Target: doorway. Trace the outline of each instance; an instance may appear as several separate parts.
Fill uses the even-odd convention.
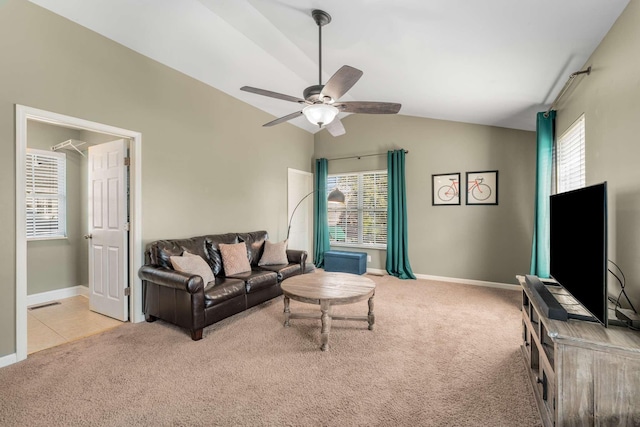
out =
[[[26,214],[25,201],[25,165],[27,142],[27,122],[32,121],[47,123],[68,128],[108,135],[114,139],[119,138],[130,140],[129,203],[130,207],[127,275],[129,320],[134,323],[143,321],[141,280],[137,278],[137,271],[142,263],[141,220],[141,178],[140,174],[141,156],[141,133],[85,120],[16,104],[16,362],[27,358],[27,259],[26,226],[24,219]]]

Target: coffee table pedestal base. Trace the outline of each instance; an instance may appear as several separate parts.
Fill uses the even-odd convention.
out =
[[[347,320],[364,321],[368,322],[368,330],[373,330],[375,320],[375,316],[373,310],[374,305],[373,302],[374,294],[368,300],[368,306],[369,310],[367,316],[347,316],[331,315],[331,305],[329,301],[319,301],[316,303],[320,305],[320,313],[291,313],[290,308],[290,298],[284,295],[284,314],[285,316],[284,327],[290,327],[290,319],[321,319],[321,350],[326,352],[329,348],[329,337],[332,320]]]

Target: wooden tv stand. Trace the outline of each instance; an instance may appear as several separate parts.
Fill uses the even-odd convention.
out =
[[[640,333],[626,328],[611,326],[607,328],[598,323],[576,320],[560,321],[546,318],[535,302],[534,291],[522,276],[515,276],[523,289],[522,302],[523,345],[522,350],[544,426],[627,426],[640,425]],[[556,299],[569,311],[582,310],[560,294],[564,293],[572,297],[560,286],[550,286],[550,290],[560,296]]]

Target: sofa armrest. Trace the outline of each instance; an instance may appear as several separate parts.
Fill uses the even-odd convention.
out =
[[[173,270],[163,267],[159,267],[148,265],[144,265],[139,269],[138,274],[139,278],[162,286],[169,287],[189,292],[191,294],[195,294],[204,289],[204,285],[202,277],[198,275],[190,275],[190,274]]]
[[[286,252],[289,263],[301,264],[303,267],[307,257],[307,252],[303,250],[299,250],[287,249]]]

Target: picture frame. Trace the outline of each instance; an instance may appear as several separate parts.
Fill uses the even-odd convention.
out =
[[[459,205],[461,204],[460,193],[460,179],[461,173],[457,172],[456,173],[434,174],[432,176],[432,206],[444,206]]]
[[[466,189],[466,205],[498,205],[498,170],[489,170],[487,171],[478,171],[466,172],[465,180],[467,188]]]

